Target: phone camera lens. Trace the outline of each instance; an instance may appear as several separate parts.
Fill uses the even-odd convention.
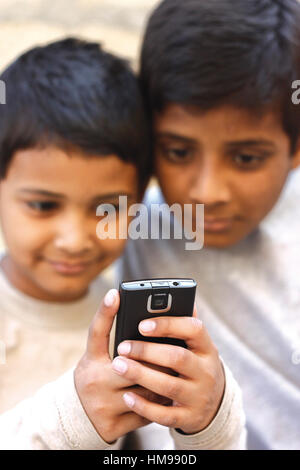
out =
[[[179,282],[173,282],[174,287],[175,286],[178,286],[179,284]]]
[[[163,310],[167,308],[168,306],[168,294],[166,293],[162,293],[158,294],[153,294],[152,296],[151,309],[154,310]]]

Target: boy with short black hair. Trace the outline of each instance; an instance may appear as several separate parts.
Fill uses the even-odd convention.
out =
[[[182,335],[193,348],[185,353],[184,364],[180,363],[165,344],[165,354],[154,355],[155,344],[148,351],[148,361],[158,365],[163,358],[165,362],[158,371],[142,365],[138,359],[129,361],[123,356],[112,361],[109,354],[109,336],[119,303],[118,292],[113,289],[108,292],[94,318],[107,284],[99,274],[121,255],[126,239],[98,237],[96,209],[102,203],[113,205],[118,215],[109,223],[117,225],[130,221],[127,212],[118,207],[120,195],[126,196],[130,204],[139,200],[149,177],[149,130],[137,81],[127,63],[105,52],[96,44],[74,39],[65,39],[46,46],[32,49],[15,61],[1,76],[7,86],[7,105],[0,110],[0,209],[1,223],[7,248],[1,259],[0,281],[1,301],[0,329],[1,341],[6,347],[6,362],[1,365],[1,387],[0,448],[5,449],[120,449],[129,433],[152,422],[163,424],[148,432],[148,438],[136,448],[160,448],[175,446],[181,448],[240,448],[244,446],[244,417],[239,388],[227,369],[223,368],[216,349],[199,320],[184,317],[179,323],[171,321],[166,325],[157,320],[157,328],[164,335]],[[169,368],[193,371],[193,380],[171,376],[164,371]],[[180,406],[167,406],[174,397],[182,399]],[[209,425],[210,434],[201,430]],[[88,328],[89,332],[86,350],[85,345]]]
[[[299,264],[300,248],[299,202],[300,173],[296,169],[300,164],[300,107],[292,103],[292,83],[300,77],[300,4],[295,0],[185,0],[165,0],[154,11],[148,22],[142,48],[140,79],[152,119],[155,144],[155,169],[162,192],[148,193],[147,204],[162,202],[186,204],[205,204],[204,250],[187,252],[183,240],[140,240],[127,245],[122,277],[133,278],[162,275],[193,276],[198,282],[198,314],[207,326],[226,361],[231,365],[243,391],[249,429],[249,449],[299,449],[300,436],[299,417],[300,389],[299,361],[300,341],[299,304],[300,280]],[[166,273],[161,273],[161,266],[166,266]]]

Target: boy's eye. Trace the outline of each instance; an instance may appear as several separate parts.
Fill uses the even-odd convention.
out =
[[[171,147],[167,147],[163,146],[162,145],[161,150],[164,156],[169,160],[173,162],[182,163],[180,162],[185,163],[192,155],[192,150],[187,148]]]
[[[28,207],[36,212],[48,212],[53,210],[57,208],[58,206],[59,205],[55,202],[49,201],[28,201],[27,203]]]
[[[248,167],[258,166],[259,164],[264,162],[265,159],[261,157],[254,156],[249,154],[240,154],[236,156],[235,155],[234,160],[239,166]]]

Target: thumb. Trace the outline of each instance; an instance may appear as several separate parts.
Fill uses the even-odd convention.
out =
[[[89,329],[89,334],[88,338],[87,351],[89,355],[98,357],[106,355],[109,356],[109,342],[110,332],[113,324],[114,318],[119,308],[120,301],[118,289],[110,289],[107,293],[94,317]]]

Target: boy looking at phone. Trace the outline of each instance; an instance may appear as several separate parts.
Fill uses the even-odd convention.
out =
[[[168,334],[183,335],[192,348],[185,366],[198,365],[197,375],[188,390],[185,381],[175,382],[168,374],[145,367],[137,361],[131,361],[131,378],[120,377],[120,368],[109,357],[109,336],[119,303],[118,291],[108,291],[94,317],[107,286],[100,275],[123,251],[125,239],[98,239],[96,209],[102,202],[117,206],[119,195],[125,195],[131,203],[140,200],[149,175],[149,132],[142,99],[135,77],[125,62],[105,52],[96,44],[74,39],[65,39],[43,47],[34,48],[21,56],[0,75],[7,88],[7,103],[0,111],[0,206],[1,224],[7,248],[1,259],[0,284],[1,294],[0,337],[6,347],[6,361],[1,366],[1,388],[0,447],[6,449],[116,449],[121,447],[126,434],[153,421],[168,426],[155,431],[159,438],[158,449],[170,445],[168,428],[176,425],[192,437],[173,430],[174,446],[182,448],[241,447],[243,443],[243,415],[239,388],[226,368],[226,388],[224,393],[224,373],[217,351],[198,320],[166,324],[156,321],[163,336]],[[132,392],[142,397],[146,418],[131,410],[125,400]],[[165,395],[176,396],[182,389],[185,408],[164,407]],[[211,422],[211,438],[207,440],[208,433],[193,435]],[[119,210],[116,225],[129,215]],[[183,368],[179,355],[175,367]],[[166,358],[166,365],[173,365],[171,358]],[[89,331],[87,347],[84,353],[88,327]],[[82,357],[78,366],[68,371]],[[146,445],[153,446],[151,436]],[[188,406],[192,402],[192,413]]]
[[[146,200],[149,206],[153,203],[205,204],[204,249],[197,251],[186,251],[182,240],[140,240],[129,242],[123,267],[122,278],[135,279],[141,276],[192,276],[198,283],[198,313],[220,348],[220,353],[231,366],[242,387],[248,423],[250,449],[299,449],[300,437],[299,417],[300,387],[299,362],[300,340],[299,265],[300,249],[299,200],[300,176],[298,168],[300,164],[300,107],[292,102],[293,82],[300,79],[300,4],[295,0],[225,0],[197,1],[165,0],[155,10],[148,22],[142,48],[140,78],[153,122],[153,137],[155,144],[155,171],[162,192],[150,192]]]

